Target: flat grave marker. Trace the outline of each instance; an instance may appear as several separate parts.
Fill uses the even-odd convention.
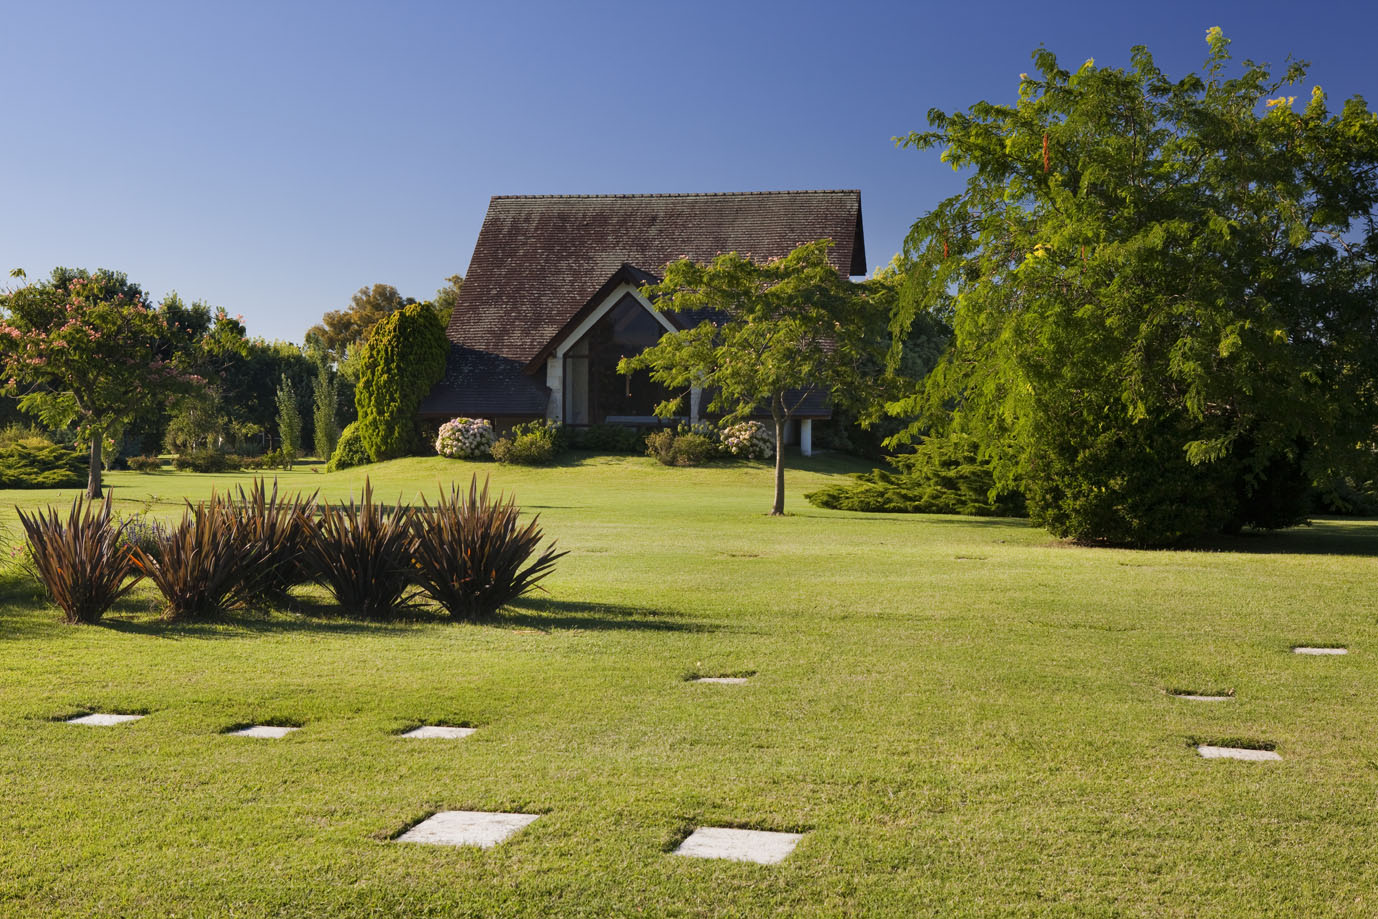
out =
[[[280,739],[299,729],[299,727],[293,726],[267,725],[252,725],[247,727],[228,732],[231,736],[240,736],[267,739]]]
[[[791,853],[802,838],[803,834],[727,828],[699,827],[683,841],[673,854],[699,858],[744,861],[770,865],[780,863]]]
[[[1296,654],[1311,655],[1344,655],[1348,653],[1348,649],[1343,647],[1324,647],[1298,646],[1292,648],[1292,652]]]
[[[1281,760],[1281,756],[1272,750],[1230,747],[1202,744],[1197,747],[1199,755],[1207,759],[1225,758],[1256,762]]]
[[[424,739],[461,739],[474,733],[476,729],[472,728],[437,725],[422,725],[398,735],[405,738]]]
[[[1232,695],[1195,693],[1170,691],[1167,693],[1175,698],[1191,701],[1210,702],[1230,701],[1236,698]]]
[[[93,726],[111,726],[142,719],[145,715],[133,714],[99,713],[91,713],[86,715],[74,717],[66,720],[64,723]]]
[[[397,841],[423,844],[461,846],[470,845],[486,848],[495,846],[538,819],[539,815],[513,813],[458,811],[441,811],[424,820],[397,837]]]

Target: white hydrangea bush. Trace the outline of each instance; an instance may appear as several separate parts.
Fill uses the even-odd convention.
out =
[[[775,440],[765,425],[757,421],[745,421],[728,427],[721,431],[720,440],[724,448],[734,456],[757,460],[769,459],[775,455]]]
[[[436,452],[441,456],[460,459],[473,459],[490,455],[497,436],[488,420],[459,417],[447,422],[441,426],[435,445]]]

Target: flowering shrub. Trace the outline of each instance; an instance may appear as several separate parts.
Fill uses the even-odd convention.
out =
[[[775,452],[774,438],[763,423],[756,421],[745,421],[723,429],[720,435],[721,443],[732,455],[749,459],[764,460],[772,457]]]
[[[453,419],[441,426],[435,445],[438,455],[454,458],[471,459],[491,454],[496,437],[491,425],[487,420],[464,418]]]
[[[523,465],[544,465],[552,462],[565,450],[567,442],[565,430],[559,423],[542,419],[515,425],[508,434],[493,444],[492,457],[500,463]]]
[[[168,527],[146,514],[137,514],[121,519],[124,526],[121,535],[121,541],[129,550],[138,549],[152,555],[158,546],[167,537]]]
[[[672,466],[698,466],[710,461],[721,451],[715,439],[682,426],[678,432],[666,429],[647,435],[645,439],[647,446],[647,455],[655,458],[662,464]]]

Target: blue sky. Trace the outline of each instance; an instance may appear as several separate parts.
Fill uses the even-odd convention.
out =
[[[343,307],[358,287],[382,281],[424,300],[451,274],[464,271],[490,195],[860,187],[870,263],[883,264],[899,248],[909,223],[959,186],[935,155],[895,149],[891,137],[924,127],[927,110],[1011,99],[1033,49],[1044,43],[1067,63],[1123,64],[1134,44],[1146,44],[1171,75],[1200,68],[1208,26],[1224,27],[1236,55],[1280,64],[1289,54],[1307,60],[1334,103],[1357,92],[1378,105],[1378,71],[1372,56],[1378,5],[1370,2],[1295,3],[837,2],[730,3],[398,2],[54,3],[5,4],[0,69],[5,128],[0,146],[0,268],[24,267],[32,278],[59,264],[122,269],[158,298],[170,290],[243,314],[252,334],[297,341],[325,310]]]

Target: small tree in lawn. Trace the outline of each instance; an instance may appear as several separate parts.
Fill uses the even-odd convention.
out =
[[[722,413],[724,423],[743,420],[760,407],[767,407],[773,419],[776,439],[773,516],[784,513],[784,463],[782,445],[786,425],[810,394],[823,392],[836,401],[859,402],[871,384],[861,369],[877,338],[875,323],[885,324],[887,312],[874,306],[868,286],[850,283],[829,261],[830,239],[803,244],[786,256],[761,263],[732,252],[703,265],[684,258],[668,265],[662,283],[644,288],[660,309],[686,314],[710,309],[717,317],[695,327],[663,336],[655,345],[618,364],[622,374],[646,368],[653,378],[681,395],[656,407],[662,416],[678,413],[687,389],[699,386],[712,397],[707,410]]]
[[[293,457],[300,456],[302,424],[300,412],[298,408],[295,388],[289,379],[284,375],[276,394],[278,413],[278,424],[282,452]]]
[[[75,423],[79,440],[88,443],[90,458],[87,497],[101,497],[102,448],[105,437],[138,418],[150,415],[175,395],[205,384],[202,378],[187,372],[174,360],[160,359],[170,334],[166,322],[146,306],[141,289],[119,272],[56,268],[47,281],[30,284],[0,295],[0,367],[6,393],[19,396],[19,407],[55,429]]]
[[[338,382],[327,366],[323,363],[319,366],[318,373],[313,388],[313,424],[314,442],[317,456],[326,460],[330,458],[338,441],[340,431],[337,418]]]

